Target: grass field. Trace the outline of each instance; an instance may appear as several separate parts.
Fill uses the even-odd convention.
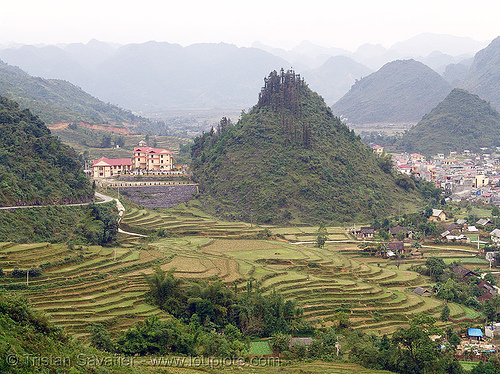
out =
[[[268,341],[256,341],[254,342],[250,342],[249,347],[249,354],[252,355],[257,356],[272,355],[273,353]]]

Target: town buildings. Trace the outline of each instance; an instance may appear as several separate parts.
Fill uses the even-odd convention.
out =
[[[441,153],[427,158],[419,154],[400,153],[391,155],[395,169],[401,173],[435,183],[438,186],[443,188],[450,201],[482,201],[486,203],[500,205],[500,154],[497,150],[493,153],[476,154],[468,150],[461,152],[451,152],[447,155]],[[379,148],[372,146],[375,152]]]

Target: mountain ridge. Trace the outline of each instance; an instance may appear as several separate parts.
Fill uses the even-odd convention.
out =
[[[332,106],[332,110],[339,116],[346,119],[350,124],[355,125],[374,123],[416,123],[448,94],[453,87],[441,76],[423,63],[411,59],[409,60],[396,60],[385,65],[379,70],[356,82],[346,94]]]
[[[109,123],[128,124],[132,125],[147,120],[115,106],[103,102],[84,91],[80,88],[66,81],[58,79],[45,79],[31,76],[19,68],[7,64],[0,60],[0,94],[15,101],[25,108],[29,108],[46,123],[53,124],[64,122],[85,122],[91,124],[104,124]]]
[[[500,37],[497,37],[485,48],[478,52],[475,56],[474,60],[467,73],[464,81],[461,87],[473,93],[477,94],[483,99],[491,102],[494,107],[498,110],[500,110]]]

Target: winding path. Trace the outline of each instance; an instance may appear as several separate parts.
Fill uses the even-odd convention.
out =
[[[107,195],[97,192],[95,192],[95,197],[101,200],[100,201],[84,203],[70,204],[65,204],[43,205],[32,205],[30,206],[26,205],[22,206],[18,206],[0,207],[0,210],[22,209],[25,208],[36,208],[54,206],[83,206],[93,204],[93,203],[98,204],[102,204],[110,202],[114,200],[117,206],[119,218],[118,222],[119,224],[125,212],[125,208],[121,202],[117,199]],[[146,235],[129,232],[125,231],[118,227],[118,232],[121,233],[133,236],[143,237],[147,237]]]
[[[16,206],[0,207],[0,210],[23,209],[21,208],[36,208],[54,206],[82,206],[92,204],[95,202],[87,202],[89,203],[64,204],[40,205],[28,205]],[[95,192],[95,197],[96,197],[102,200],[94,203],[97,204],[101,204],[109,202],[115,199],[111,197],[100,193],[99,192]]]

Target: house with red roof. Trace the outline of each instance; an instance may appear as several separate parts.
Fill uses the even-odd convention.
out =
[[[155,171],[159,172],[164,171],[169,171],[173,169],[173,159],[172,152],[168,150],[164,149],[158,149],[150,147],[134,147],[133,163],[134,169],[144,170],[149,171]]]
[[[121,174],[132,169],[132,161],[130,158],[124,159],[109,159],[105,157],[101,157],[100,159],[93,161],[92,166],[92,174],[91,174],[93,178],[107,178],[120,175]]]

